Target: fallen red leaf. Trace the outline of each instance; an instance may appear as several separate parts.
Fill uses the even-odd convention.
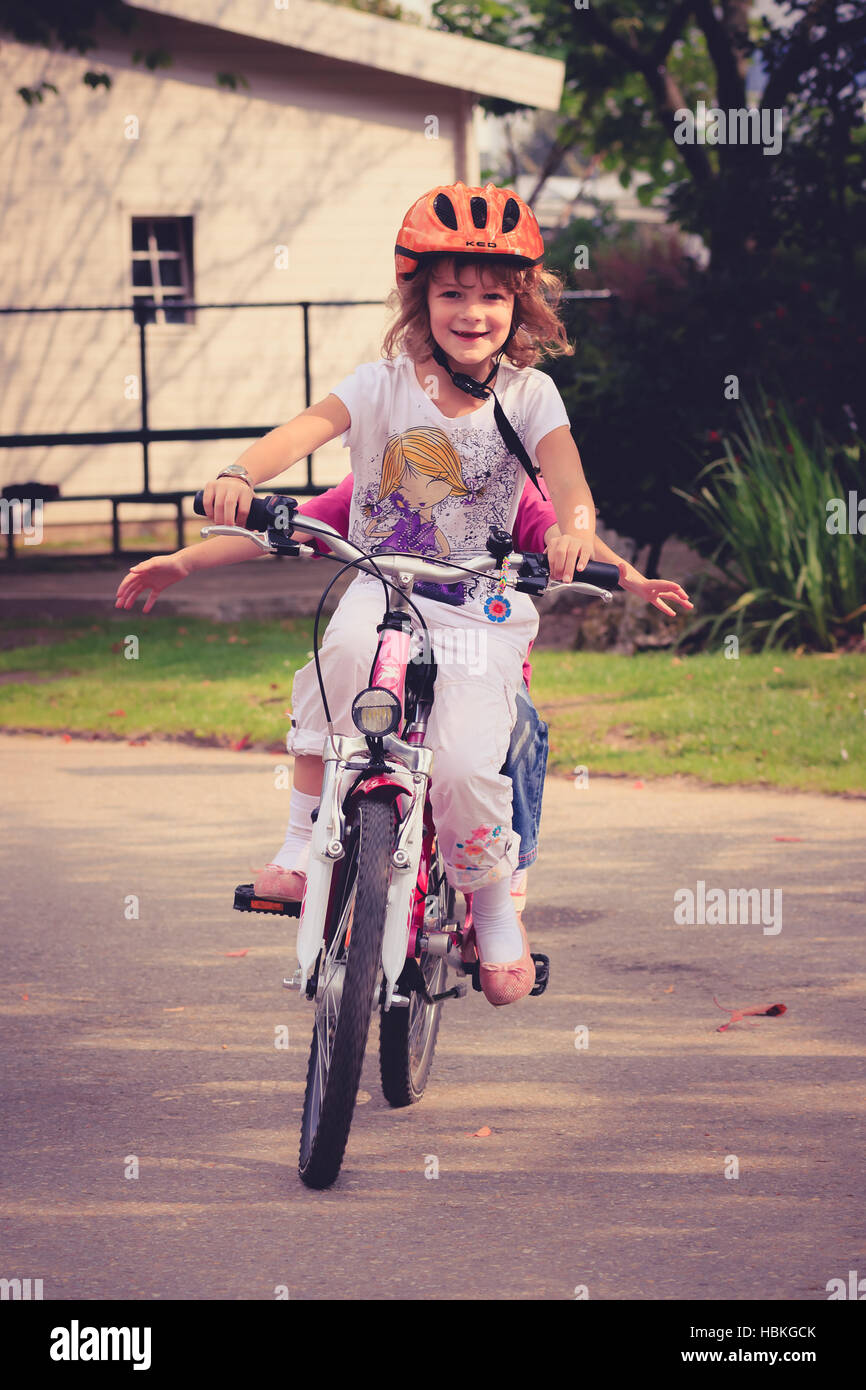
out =
[[[483,1126],[480,1130],[473,1133],[470,1137],[487,1137],[491,1135],[492,1131],[488,1126]]]
[[[250,739],[248,734],[245,734],[241,739],[236,741],[231,744],[232,751],[241,751],[249,745]]]
[[[65,732],[62,736],[63,741],[68,743],[72,741],[71,735]]]
[[[248,948],[238,951],[234,951],[223,953],[228,957],[242,957],[248,954]]]
[[[726,1031],[734,1023],[742,1020],[748,1016],[778,1016],[787,1012],[787,1008],[784,1004],[778,1003],[767,1005],[746,1006],[732,1009],[728,1006],[722,1006],[714,996],[713,1001],[719,1009],[730,1014],[728,1022],[720,1026],[716,1031]]]
[[[164,1007],[163,1010],[165,1012],[175,1012],[184,1011],[185,1006],[177,1006],[175,1007]]]
[[[632,784],[634,789],[644,789],[644,784],[641,780],[637,780]]]
[[[24,994],[20,995],[20,998],[24,1001],[29,1001],[29,994]]]
[[[121,709],[117,709],[109,712],[107,717],[120,717],[125,716],[125,710]]]

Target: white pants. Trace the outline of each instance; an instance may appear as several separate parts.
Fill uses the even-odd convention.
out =
[[[429,792],[448,880],[457,891],[470,892],[511,874],[518,866],[520,837],[512,828],[512,781],[501,774],[517,715],[515,699],[527,650],[538,630],[538,614],[529,596],[506,591],[512,612],[502,624],[487,620],[482,606],[488,590],[486,585],[481,597],[459,608],[412,595],[426,622],[438,669],[433,703],[425,744],[435,751]],[[379,639],[376,628],[384,616],[385,599],[381,583],[362,574],[346,591],[329,623],[318,657],[335,733],[358,736],[350,715],[353,698],[370,683],[370,669]],[[328,732],[313,660],[295,674],[292,696],[292,727],[287,737],[287,751],[296,756],[322,756]],[[415,633],[412,652],[421,652],[420,633]]]

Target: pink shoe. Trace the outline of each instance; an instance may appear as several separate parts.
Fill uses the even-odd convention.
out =
[[[285,901],[302,901],[306,880],[306,874],[300,865],[306,863],[308,852],[305,848],[299,860],[299,868],[295,870],[287,870],[271,862],[257,872],[254,882],[254,892],[257,896]]]
[[[489,1002],[495,1006],[501,1006],[515,1002],[529,994],[536,984],[536,967],[531,955],[528,941],[522,921],[518,914],[518,921],[524,945],[523,955],[517,960],[502,964],[481,962],[479,975],[482,991]]]
[[[255,896],[285,901],[300,901],[303,896],[306,875],[296,871],[289,871],[271,863],[259,871],[253,884]]]

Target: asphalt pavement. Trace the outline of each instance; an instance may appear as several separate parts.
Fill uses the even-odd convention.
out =
[[[429,1087],[420,1105],[391,1111],[379,1088],[375,1022],[343,1171],[329,1192],[308,1191],[297,1176],[297,1144],[313,1007],[280,987],[294,968],[293,925],[232,911],[233,888],[280,845],[289,798],[275,787],[275,755],[176,746],[2,735],[3,929],[3,1276],[43,1279],[45,1299],[274,1299],[421,1299],[572,1300],[584,1290],[591,1300],[827,1300],[827,1281],[866,1271],[862,1174],[864,1072],[863,801],[813,795],[592,777],[587,788],[553,776],[546,784],[541,858],[531,872],[526,922],[532,945],[552,958],[547,994],[495,1010],[478,993],[447,1003]],[[766,889],[764,918],[734,924],[678,923],[686,890]],[[733,1009],[780,1003],[785,1014],[744,1017],[719,1033]]]

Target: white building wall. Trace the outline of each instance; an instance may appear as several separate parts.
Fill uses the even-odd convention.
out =
[[[404,211],[425,188],[460,177],[478,182],[477,154],[470,129],[465,143],[456,137],[460,118],[471,128],[471,106],[460,92],[321,58],[186,22],[141,14],[135,38],[112,37],[82,59],[9,43],[0,52],[0,82],[7,94],[0,116],[0,135],[7,159],[0,210],[0,304],[41,306],[128,303],[132,215],[191,215],[194,220],[195,298],[200,302],[323,299],[384,299],[393,282],[393,244]],[[151,428],[276,425],[304,408],[301,310],[281,309],[199,311],[196,324],[147,327]],[[137,428],[138,404],[125,398],[128,378],[138,376],[138,337],[130,313],[14,316],[0,318],[0,433]],[[0,483],[38,479],[59,483],[66,494],[140,489],[142,452],[136,445],[0,450]],[[318,399],[359,363],[379,356],[385,317],[383,308],[311,310],[312,400]],[[242,452],[251,440],[151,445],[151,488],[199,487]],[[336,442],[317,454],[316,481],[336,481],[348,470],[348,454]],[[45,513],[49,523],[107,517],[106,504],[54,504]],[[159,43],[173,53],[173,67],[152,73],[131,64],[131,50]],[[45,79],[61,92],[28,110],[12,92]],[[216,87],[216,71],[243,72],[251,88],[234,93]],[[112,72],[113,88],[90,91],[80,80],[87,68]],[[276,247],[288,246],[288,269],[276,269]],[[428,138],[431,114],[438,120],[438,138]],[[138,138],[129,139],[130,116],[138,119]],[[303,462],[290,476],[306,476]]]

